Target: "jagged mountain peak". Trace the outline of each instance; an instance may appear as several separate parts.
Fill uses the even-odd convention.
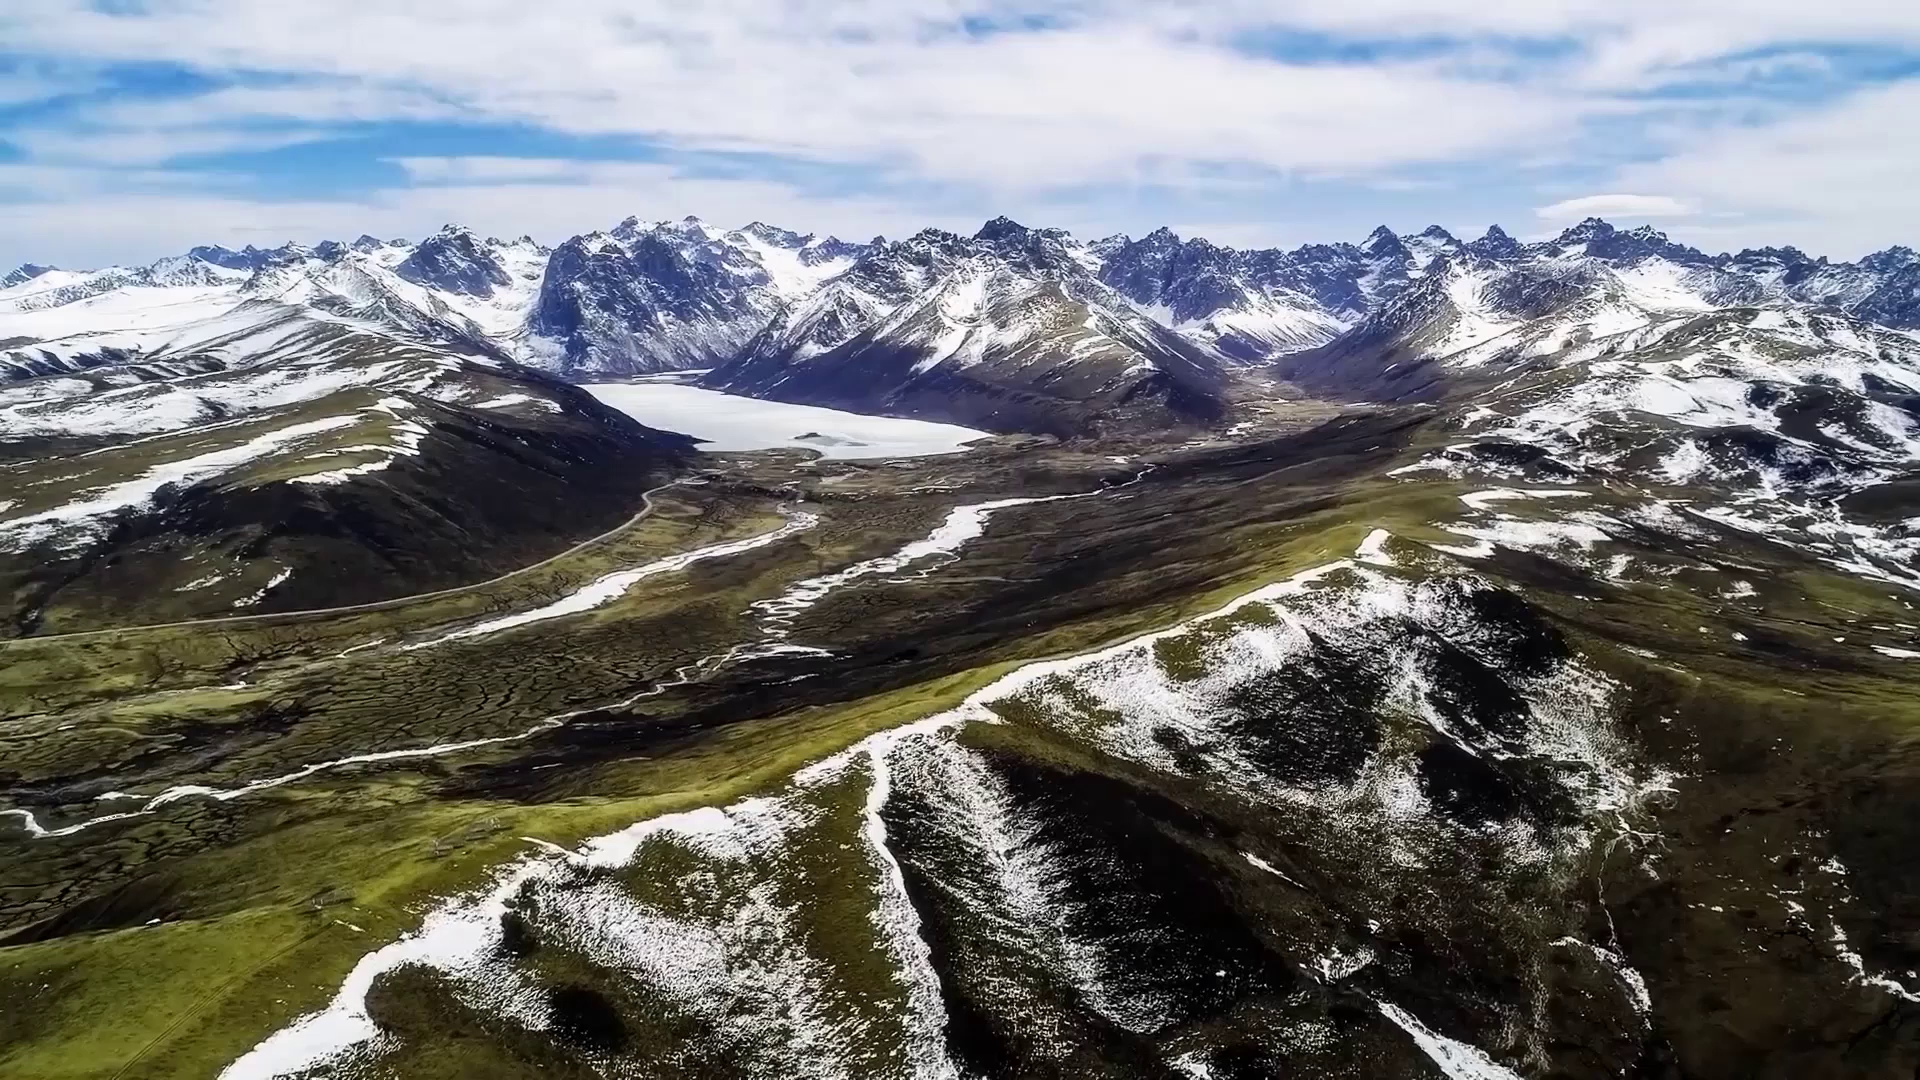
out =
[[[11,288],[32,280],[57,268],[51,266],[29,263],[24,263],[0,279],[0,288]]]
[[[597,233],[588,235],[606,235],[620,241],[627,242],[662,227],[665,223],[651,220],[645,221],[634,215],[629,215],[604,234]]]
[[[1379,225],[1361,243],[1361,248],[1370,252],[1387,252],[1395,250],[1404,250],[1404,245],[1399,235],[1385,225]]]
[[[1541,247],[1546,253],[1567,256],[1582,256],[1612,262],[1629,263],[1652,257],[1662,258],[1682,265],[1702,266],[1714,261],[1697,249],[1673,241],[1663,232],[1647,224],[1622,231],[1599,217],[1587,217]]]
[[[1415,271],[1424,273],[1436,269],[1439,262],[1463,254],[1466,250],[1465,246],[1449,232],[1439,225],[1431,225],[1418,233],[1399,238],[1401,245],[1413,262]]]
[[[835,240],[816,245],[815,238],[757,222],[739,230],[721,231],[692,216],[676,222],[649,223],[630,216],[608,233],[574,238],[553,251],[526,327],[552,356],[541,362],[561,369],[629,373],[718,364],[732,358],[774,319],[861,253]]]
[[[1609,222],[1596,216],[1590,216],[1564,229],[1550,243],[1564,249],[1574,249],[1576,253],[1594,253],[1604,245],[1609,244],[1619,237],[1632,235],[1622,232]]]
[[[926,227],[902,240],[887,243],[886,247],[897,247],[901,245],[948,247],[965,244],[967,238],[957,233],[935,227]]]
[[[676,221],[663,222],[656,226],[655,231],[673,232],[689,238],[704,240],[710,239],[721,232],[702,219],[694,215],[688,215]]]
[[[885,238],[878,237],[866,244],[853,243],[829,236],[817,239],[809,237],[807,243],[799,250],[799,257],[804,264],[813,265],[831,261],[857,258],[869,252],[878,250],[886,245]]]
[[[1186,422],[1218,411],[1216,361],[1206,352],[1129,309],[1114,293],[1088,275],[1030,257],[1063,246],[1058,230],[1029,230],[1009,221],[993,225],[952,258],[935,246],[888,253],[900,260],[910,254],[932,256],[909,275],[887,276],[898,265],[890,259],[856,267],[823,289],[780,334],[764,335],[735,362],[719,367],[705,381],[709,386],[792,401],[840,405],[910,415],[936,416],[998,430],[1083,431],[1119,414],[1152,416],[1155,424]],[[890,299],[875,291],[914,276],[925,282]]]
[[[494,250],[498,245],[485,243],[466,227],[448,224],[418,245],[394,270],[400,277],[414,283],[468,296],[487,297],[497,288],[510,284],[512,280]]]
[[[1734,259],[1762,259],[1786,262],[1811,262],[1816,260],[1800,249],[1791,245],[1769,246],[1758,248],[1745,248],[1735,254]]]
[[[287,265],[315,257],[316,250],[293,242],[289,242],[275,248],[263,249],[250,244],[237,251],[218,245],[197,246],[189,250],[188,255],[201,261],[228,269],[255,272],[274,267]]]
[[[1002,215],[985,222],[974,235],[975,240],[987,242],[998,242],[1010,240],[1022,240],[1033,231],[1008,216]]]
[[[1870,270],[1881,272],[1891,272],[1920,262],[1920,254],[1916,254],[1915,249],[1902,245],[1895,245],[1863,257],[1860,261],[1860,265]]]
[[[1471,254],[1490,260],[1504,260],[1513,258],[1521,254],[1523,246],[1496,224],[1490,226],[1482,237],[1467,244],[1465,249]]]
[[[810,234],[804,235],[756,220],[742,227],[739,231],[771,246],[790,249],[800,249],[812,243],[815,238]]]
[[[938,229],[863,244],[796,232],[761,220],[722,232],[696,217],[664,222],[629,217],[610,230],[573,237],[551,251],[524,237],[507,243],[449,223],[416,246],[363,234],[350,244],[206,247],[152,265],[64,275],[57,289],[37,287],[33,303],[52,306],[136,285],[217,287],[252,279],[246,293],[296,303],[412,305],[422,310],[398,323],[445,338],[448,323],[491,337],[505,351],[553,371],[619,373],[724,363],[763,337],[769,349],[815,354],[835,347],[925,293],[970,259],[992,267],[992,281],[1058,282],[1073,296],[1094,297],[1174,329],[1198,345],[1243,362],[1262,362],[1322,343],[1407,296],[1403,313],[1444,298],[1455,309],[1487,322],[1537,319],[1578,301],[1622,326],[1647,312],[1692,307],[1817,305],[1897,327],[1920,325],[1920,256],[1901,246],[1837,265],[1785,246],[1708,257],[1649,226],[1621,229],[1595,216],[1542,243],[1522,244],[1497,225],[1466,243],[1438,224],[1404,235],[1379,227],[1361,243],[1308,244],[1293,248],[1237,249],[1161,226],[1137,238],[1120,233],[1088,245],[1059,230],[995,216],[969,237]],[[393,274],[430,292],[398,288]]]
[[[1596,238],[1609,236],[1616,232],[1615,228],[1608,222],[1596,216],[1589,216],[1562,231],[1556,240],[1564,245],[1584,243]]]
[[[972,237],[972,247],[992,253],[1025,273],[1049,276],[1088,276],[1089,268],[1075,253],[1076,244],[1069,233],[1062,229],[1025,227],[1005,216],[989,222]]]

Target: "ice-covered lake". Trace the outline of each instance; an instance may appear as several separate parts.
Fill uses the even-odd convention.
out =
[[[989,433],[950,424],[858,414],[825,408],[754,399],[666,381],[585,384],[581,387],[606,404],[651,427],[688,434],[703,441],[700,449],[721,452],[790,447],[813,449],[828,458],[890,458],[951,453],[965,449],[964,444]]]

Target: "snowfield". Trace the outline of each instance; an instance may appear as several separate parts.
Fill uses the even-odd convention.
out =
[[[796,447],[813,450],[827,458],[858,459],[924,456],[958,452],[990,433],[950,424],[859,414],[824,408],[748,398],[696,387],[660,382],[586,384],[582,387],[604,403],[649,426],[688,434],[702,441],[701,450],[727,452]]]

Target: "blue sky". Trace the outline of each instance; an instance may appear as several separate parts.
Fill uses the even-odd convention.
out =
[[[967,230],[999,212],[1092,235],[1172,226],[1238,245],[1356,239],[1380,222],[1408,232],[1433,222],[1475,235],[1495,221],[1521,236],[1553,232],[1586,213],[1657,226],[1713,250],[1782,242],[1843,258],[1920,238],[1911,185],[1920,172],[1920,140],[1907,134],[1920,103],[1920,6],[1856,0],[1539,0],[1529,4],[1375,0],[834,0],[309,0],[296,6],[236,0],[32,0],[0,11],[0,264],[29,260],[75,266],[148,260],[192,245],[422,234],[448,221],[551,241],[623,219],[698,215],[726,225],[755,220],[860,238],[936,225]]]

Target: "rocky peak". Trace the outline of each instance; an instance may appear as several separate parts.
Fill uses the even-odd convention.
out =
[[[1389,257],[1404,257],[1410,254],[1400,237],[1383,224],[1372,231],[1360,246],[1361,250],[1370,257],[1376,258]]]
[[[1522,245],[1496,224],[1490,226],[1482,237],[1466,245],[1466,251],[1485,259],[1502,260],[1514,258],[1522,252]]]
[[[1672,242],[1664,233],[1647,224],[1623,232],[1598,217],[1590,217],[1565,231],[1548,246],[1559,254],[1575,253],[1612,262],[1630,263],[1649,257],[1658,257],[1689,265],[1705,264],[1712,261],[1696,249]]]
[[[1097,240],[1088,245],[1088,250],[1095,258],[1103,263],[1131,244],[1132,240],[1126,234],[1115,234],[1110,236]]]
[[[1770,246],[1762,248],[1752,248],[1744,249],[1732,256],[1731,261],[1734,265],[1742,267],[1790,267],[1811,264],[1816,261],[1799,249],[1792,246]]]
[[[1572,246],[1610,238],[1617,232],[1611,224],[1600,218],[1591,216],[1566,229],[1556,238],[1556,242],[1563,246]]]
[[[607,235],[624,242],[629,241],[655,228],[658,223],[652,222],[644,222],[636,216],[630,215],[615,226]]]
[[[473,296],[491,296],[494,288],[508,284],[512,280],[492,250],[466,228],[450,224],[420,244],[394,270],[403,279],[425,286]]]
[[[654,230],[675,233],[690,239],[707,240],[716,232],[702,219],[693,215],[688,215],[675,222],[663,222]]]
[[[1309,296],[1328,311],[1347,318],[1357,317],[1367,309],[1368,301],[1359,286],[1359,279],[1370,272],[1372,267],[1359,247],[1349,243],[1303,245],[1295,250],[1263,249],[1238,253],[1237,259],[1252,282],[1266,289],[1283,289]]]
[[[7,274],[4,278],[0,278],[0,288],[11,288],[17,286],[55,269],[54,267],[45,265],[26,263]]]
[[[799,251],[802,264],[815,265],[840,259],[859,258],[886,245],[884,238],[877,238],[871,243],[865,245],[844,241],[834,237],[828,237],[821,240],[810,242]]]
[[[312,256],[315,252],[300,245],[289,243],[273,249],[260,249],[251,244],[238,251],[215,245],[193,247],[188,253],[191,258],[228,269],[253,272],[302,260]]]
[[[1436,268],[1447,260],[1464,252],[1464,245],[1442,226],[1430,225],[1419,233],[1400,239],[1403,247],[1416,265],[1428,268]]]
[[[1905,329],[1920,328],[1920,257],[1907,247],[1893,247],[1866,257],[1858,265],[1869,272],[1873,280],[1871,291],[1848,309],[1850,314],[1889,326]]]
[[[1180,274],[1178,267],[1185,245],[1171,229],[1162,226],[1137,241],[1127,242],[1107,253],[1100,263],[1099,279],[1136,303],[1151,305],[1164,302],[1168,292],[1178,287]]]
[[[1072,257],[1067,246],[1070,236],[1064,230],[1028,228],[1006,217],[999,217],[985,224],[972,239],[973,246],[999,257],[1015,268],[1030,273],[1069,276],[1083,276],[1086,270]]]
[[[740,231],[770,246],[788,249],[800,249],[809,244],[814,238],[809,235],[803,235],[758,221],[754,221],[743,227]]]
[[[943,230],[927,228],[901,241],[888,242],[874,248],[872,253],[861,262],[871,264],[887,273],[893,271],[884,269],[896,265],[914,265],[925,266],[955,261],[967,257],[971,252],[974,244],[966,238]]]
[[[1920,256],[1912,249],[1906,246],[1896,245],[1863,257],[1858,263],[1861,267],[1877,273],[1889,273],[1896,272],[1920,261]]]
[[[187,254],[191,257],[221,267],[237,270],[252,270],[258,268],[257,261],[254,257],[255,249],[250,245],[243,251],[235,251],[219,245],[202,245],[191,248]]]
[[[1025,243],[1034,231],[1005,216],[999,216],[985,223],[974,235],[973,240],[991,244],[1000,244],[1004,243],[1019,244]]]
[[[861,251],[873,246],[885,244],[884,238],[877,238],[867,244],[847,241],[830,235],[825,237],[810,237],[806,246],[808,250],[839,252],[844,253]]]
[[[1137,242],[1138,246],[1150,249],[1166,249],[1177,248],[1183,243],[1182,238],[1169,227],[1162,226],[1157,228]]]

